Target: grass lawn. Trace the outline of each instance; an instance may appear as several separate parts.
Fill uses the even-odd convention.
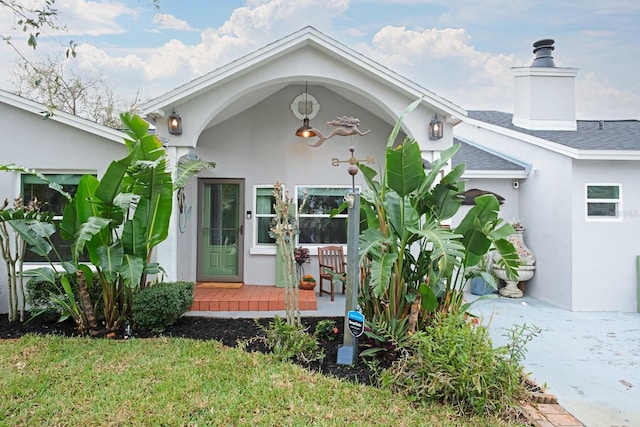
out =
[[[437,426],[500,426],[525,424],[509,423],[493,418],[459,418],[451,408],[439,405],[423,406],[412,405],[407,399],[378,388],[341,381],[311,372],[292,364],[278,362],[267,355],[222,346],[219,342],[173,338],[114,340],[29,335],[19,339],[0,340],[0,426],[83,425],[146,425],[269,426],[350,425]]]

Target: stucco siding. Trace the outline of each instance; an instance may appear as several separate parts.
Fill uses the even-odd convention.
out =
[[[636,256],[640,254],[640,245],[637,240],[640,235],[640,188],[638,188],[638,167],[636,162],[624,161],[576,161],[574,163],[574,174],[572,186],[573,202],[572,226],[573,242],[573,310],[582,311],[590,311],[594,310],[632,312],[637,310],[637,287]],[[586,219],[585,204],[585,184],[618,183],[622,185],[622,221],[595,221]]]

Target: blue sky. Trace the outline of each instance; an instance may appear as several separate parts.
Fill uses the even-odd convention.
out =
[[[512,67],[529,65],[533,59],[532,42],[550,37],[556,40],[554,55],[557,66],[580,69],[576,80],[577,116],[581,119],[640,119],[640,3],[636,0],[543,0],[254,0],[159,0],[160,9],[155,9],[150,0],[56,0],[56,7],[61,11],[59,23],[68,27],[67,33],[44,34],[34,55],[51,55],[61,52],[70,39],[78,43],[78,57],[66,65],[84,73],[103,74],[123,97],[132,97],[137,89],[144,98],[153,98],[278,39],[309,25],[468,110],[488,109],[512,112]],[[15,55],[5,46],[0,46],[0,70],[5,76],[14,67]],[[0,27],[11,26],[5,16],[0,18]],[[0,87],[10,90],[10,82],[6,79]],[[12,33],[18,43],[20,34]]]

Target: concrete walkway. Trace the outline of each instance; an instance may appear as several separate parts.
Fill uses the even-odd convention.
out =
[[[495,345],[501,345],[506,342],[505,333],[515,325],[535,325],[543,331],[527,345],[525,368],[539,385],[547,384],[548,392],[557,396],[560,405],[587,426],[640,426],[640,313],[590,312],[571,312],[529,297],[515,299],[501,298],[477,301],[472,306],[471,311],[481,316],[485,325],[489,321],[489,329]],[[475,299],[474,295],[469,295],[469,299]]]
[[[487,300],[479,300],[469,293],[467,300],[475,300],[470,311],[480,316],[488,327],[495,345],[503,345],[506,341],[504,334],[516,325],[535,325],[543,331],[528,344],[524,364],[526,370],[539,385],[546,384],[548,392],[557,396],[560,405],[588,427],[630,426],[640,426],[640,313],[590,312],[572,312],[526,296],[520,299],[513,299],[498,297]],[[317,312],[302,312],[303,317],[317,316],[322,317],[344,316],[344,296],[337,293],[335,302],[330,302],[329,297],[319,297]],[[272,317],[276,314],[284,316],[284,312],[261,312],[190,312],[186,315],[239,318]]]

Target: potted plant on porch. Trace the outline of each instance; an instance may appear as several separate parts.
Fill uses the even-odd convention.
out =
[[[312,290],[314,289],[316,285],[316,281],[314,277],[310,274],[306,274],[301,277],[299,288],[305,290]]]

